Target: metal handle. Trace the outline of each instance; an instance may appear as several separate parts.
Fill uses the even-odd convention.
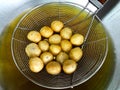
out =
[[[102,8],[103,6],[108,0],[89,0],[90,2],[98,8]]]

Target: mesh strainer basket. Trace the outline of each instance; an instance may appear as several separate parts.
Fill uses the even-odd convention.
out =
[[[11,44],[11,48],[14,61],[16,65],[22,74],[31,81],[40,86],[53,89],[61,89],[73,87],[81,84],[89,79],[99,70],[103,63],[107,54],[108,45],[106,33],[105,34],[104,28],[96,14],[97,11],[94,13],[86,7],[88,6],[90,2],[89,1],[85,7],[74,3],[68,2],[50,2],[52,3],[42,4],[36,7],[31,10],[20,20],[13,33]],[[76,71],[72,74],[68,75],[62,72],[58,75],[54,76],[47,73],[45,69],[41,71],[42,72],[36,73],[31,72],[28,66],[28,62],[29,58],[27,56],[25,52],[25,48],[30,42],[26,37],[29,31],[34,30],[39,31],[41,27],[45,26],[46,25],[50,26],[50,23],[55,20],[59,20],[65,23],[63,24],[73,29],[73,33],[79,33],[85,36],[85,41],[81,47],[84,53],[82,59],[78,62],[78,66]]]

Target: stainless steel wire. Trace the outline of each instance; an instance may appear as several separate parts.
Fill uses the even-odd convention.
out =
[[[14,31],[13,34],[11,42],[11,49],[13,58],[16,65],[22,74],[31,81],[40,86],[53,89],[60,89],[71,88],[75,86],[79,85],[83,83],[92,77],[100,68],[105,60],[105,58],[107,55],[108,44],[107,40],[107,36],[104,27],[99,19],[96,15],[97,10],[95,13],[88,9],[87,7],[90,2],[84,7],[80,5],[74,3],[68,2],[51,2],[53,3],[49,3],[38,6],[29,11],[19,22]],[[28,43],[30,43],[31,42],[26,39],[27,34],[30,30],[34,30],[39,31],[42,26],[47,25],[49,26],[52,21],[57,19],[62,21],[65,25],[71,28],[75,34],[76,32],[84,35],[85,39],[84,43],[81,47],[83,50],[83,54],[84,52],[83,58],[78,63],[78,67],[76,71],[71,75],[67,75],[62,72],[59,75],[55,76],[50,75],[44,70],[37,74],[30,71],[28,65],[28,58],[25,52],[25,48]]]

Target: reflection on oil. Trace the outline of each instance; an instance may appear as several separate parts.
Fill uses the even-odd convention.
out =
[[[10,47],[12,33],[16,25],[21,18],[24,14],[25,13],[23,13],[14,20],[7,26],[2,34],[1,33],[0,40],[0,83],[4,89],[5,90],[36,90],[48,90],[50,89],[43,88],[38,86],[31,82],[22,75],[18,70],[13,61],[11,53],[11,45]],[[114,60],[115,60],[114,53],[113,54],[114,47],[110,38],[109,36],[109,49],[107,57],[105,61],[105,62],[100,70],[90,79],[86,82],[78,86],[71,89],[72,90],[106,90],[107,86],[108,86],[110,81],[112,77],[113,72],[115,63]]]

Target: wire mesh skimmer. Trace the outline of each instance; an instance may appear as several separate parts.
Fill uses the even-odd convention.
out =
[[[96,13],[100,10],[101,6],[100,3],[96,6],[97,5],[93,2],[97,0],[91,0],[85,5],[87,6],[82,6],[82,5],[70,2],[54,2],[43,4],[40,5],[35,7],[31,10],[20,20],[15,29],[12,36],[11,45],[12,55],[15,63],[18,68],[23,75],[31,81],[40,86],[53,89],[61,89],[73,87],[81,84],[91,78],[100,68],[102,66],[108,51],[108,42],[106,33],[104,27],[101,23],[100,19],[97,17]],[[78,62],[78,66],[76,71],[72,74],[71,75],[67,75],[61,72],[60,74],[55,76],[50,75],[45,71],[47,70],[43,70],[39,73],[33,73],[29,70],[28,63],[28,58],[25,52],[25,48],[27,44],[31,42],[26,37],[29,31],[31,30],[35,30],[39,31],[42,26],[47,25],[49,26],[52,21],[54,21],[55,20],[59,20],[63,22],[64,22],[65,26],[72,28],[74,33],[80,33],[85,36],[85,40],[82,46],[83,52],[84,53],[82,59]],[[88,7],[90,3],[94,4],[97,9],[94,13]]]

